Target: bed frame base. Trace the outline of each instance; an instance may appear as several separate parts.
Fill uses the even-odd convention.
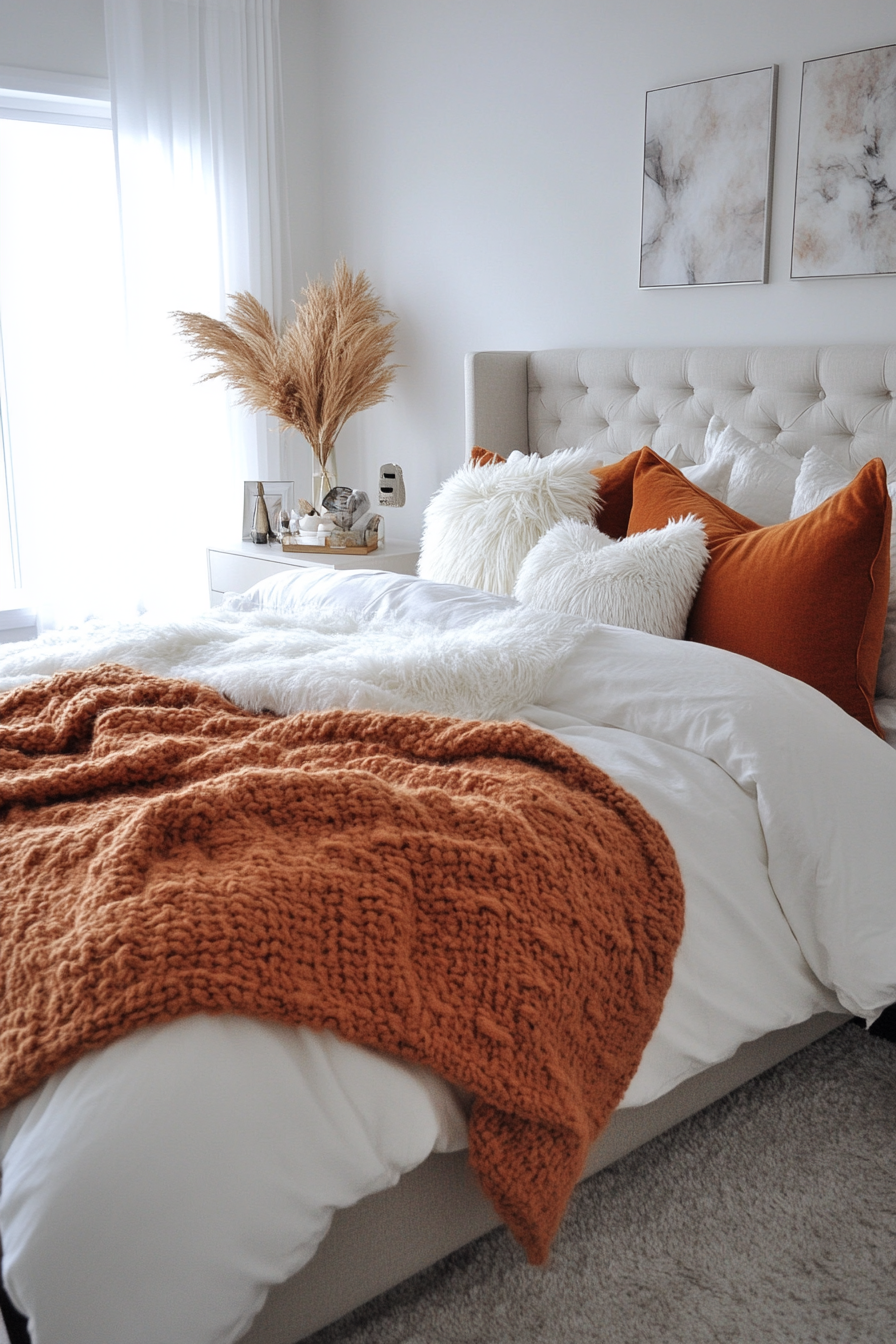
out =
[[[293,1344],[499,1225],[493,1209],[479,1189],[464,1152],[433,1156],[394,1186],[336,1214],[330,1232],[309,1264],[286,1282],[272,1289],[265,1305],[242,1344]],[[732,1058],[692,1077],[655,1102],[642,1107],[618,1110],[590,1152],[582,1179],[586,1179],[845,1022],[848,1016],[824,1012],[796,1026],[776,1031],[741,1047]]]

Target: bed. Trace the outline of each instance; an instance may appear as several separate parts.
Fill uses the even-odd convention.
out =
[[[432,710],[476,718],[476,705],[498,718],[514,712],[593,759],[610,761],[675,842],[693,911],[662,1018],[629,1092],[588,1155],[583,1179],[857,1013],[870,1019],[896,997],[896,922],[889,913],[896,848],[887,820],[896,802],[896,758],[881,738],[811,689],[723,650],[605,627],[591,634],[565,617],[524,617],[514,599],[387,574],[287,575],[264,584],[188,631],[108,632],[78,646],[63,634],[2,661],[3,687],[60,669],[110,661],[201,681],[250,706],[286,711],[344,703],[348,686],[360,707]],[[850,475],[874,457],[896,466],[896,347],[485,352],[467,358],[467,447],[482,446],[504,458],[584,447],[611,464],[650,444],[661,456],[699,464],[713,416],[757,443],[778,445],[796,464],[815,447]],[[392,1156],[365,1195],[324,1192],[315,1211],[321,1247],[296,1274],[280,1245],[251,1275],[242,1264],[241,1296],[189,1338],[291,1344],[496,1225],[500,1221],[469,1170],[462,1127],[469,1099],[418,1077],[407,1094],[409,1110],[425,1093],[430,1155]],[[30,1309],[28,1229],[40,1204],[35,1164],[68,1129],[55,1097],[93,1091],[83,1124],[109,1134],[118,1075],[107,1063],[124,1041],[4,1112],[0,1150],[9,1163],[1,1207],[7,1286],[20,1307]],[[720,932],[706,912],[713,896],[764,851],[769,898],[747,921],[730,908]],[[471,668],[465,699],[449,686],[428,702],[400,644],[430,627],[442,632],[433,645],[419,635],[415,665]],[[340,639],[354,652],[318,690],[320,702],[276,697],[297,666],[334,656]],[[705,828],[691,833],[674,812],[708,808],[724,776],[736,819],[713,848]],[[535,660],[499,700],[488,698],[497,672],[512,665],[522,632]],[[710,968],[728,954],[746,1010],[730,1014]],[[190,1071],[191,1050],[217,1049],[199,1019],[197,1045],[177,1023],[157,1029],[153,1042],[174,1028],[185,1044],[180,1069]],[[265,645],[266,672],[260,689],[246,682],[246,667]],[[696,771],[676,804],[669,783],[688,758]],[[891,697],[877,697],[876,714],[883,732],[896,730]],[[779,762],[781,737],[798,731],[800,754]],[[756,935],[754,961],[730,950]],[[117,1179],[123,1185],[133,1155],[123,1145]],[[149,1056],[134,1051],[129,1078],[146,1069]],[[128,1237],[128,1199],[112,1217]],[[149,1300],[158,1298],[159,1268],[147,1273]],[[588,682],[596,657],[604,676],[599,693]],[[351,1094],[375,1084],[360,1069]],[[51,1323],[39,1344],[64,1339]],[[214,1110],[193,1117],[200,1136]],[[85,1268],[91,1268],[89,1239],[81,1236]],[[136,1329],[129,1339],[149,1342],[154,1336]],[[8,1157],[19,1141],[20,1165]],[[392,700],[375,699],[385,684]]]

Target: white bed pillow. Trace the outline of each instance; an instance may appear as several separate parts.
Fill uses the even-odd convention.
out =
[[[738,512],[763,526],[785,521],[789,518],[796,480],[800,469],[800,462],[772,444],[757,444],[723,421],[719,416],[712,416],[704,439],[705,461],[709,463],[727,461],[730,465],[727,496],[723,501]]]
[[[691,515],[683,520],[669,523],[664,529],[646,531],[615,541],[592,526],[567,519],[549,530],[523,560],[513,593],[520,601],[541,610],[568,614],[677,639],[684,637],[688,615],[709,557],[703,524]]]
[[[679,467],[685,477],[705,492],[721,502],[726,503],[728,498],[730,480],[733,464],[730,458],[721,457],[700,463],[694,463]],[[671,464],[678,466],[677,461]]]
[[[723,456],[713,461],[705,460],[697,462],[687,454],[681,443],[677,443],[666,452],[654,449],[662,457],[680,470],[695,484],[716,499],[726,503],[732,461]],[[631,450],[621,454],[601,449],[602,455],[595,465],[601,466],[614,465],[630,455]]]
[[[655,448],[652,450],[675,466],[696,483],[724,502],[724,495],[727,484],[728,472],[724,470],[722,461],[717,462],[713,471],[709,473],[710,461],[706,458],[698,462],[687,453],[680,442],[666,451]],[[601,460],[597,465],[614,465],[630,455],[631,450],[621,454],[603,450]],[[707,470],[706,478],[708,485],[701,484],[703,469]],[[720,489],[723,493],[715,494],[714,489]],[[699,475],[693,476],[695,470]]]
[[[596,467],[614,465],[623,460],[628,456],[631,450],[621,453],[607,449],[595,449],[598,455],[595,459],[592,465]],[[580,450],[584,451],[589,445],[579,445]]]
[[[690,457],[683,447],[682,443],[677,443],[667,453],[659,455],[665,456],[666,460],[683,471],[698,464]]]
[[[796,518],[809,512],[851,482],[857,471],[832,459],[814,445],[804,456],[796,484],[790,517]],[[876,697],[896,699],[896,530],[891,526],[890,551],[890,589],[883,641],[877,676]],[[888,470],[888,490],[896,510],[896,467]]]
[[[689,480],[714,498],[724,503],[727,501],[728,487],[732,464],[732,460],[723,455],[716,459],[697,462],[687,454],[682,444],[678,442],[667,453],[657,452],[660,456],[680,470]]]
[[[729,484],[733,463],[733,457],[723,454],[715,458],[706,458],[698,463],[690,457],[679,442],[665,456],[666,460],[679,469],[691,482],[722,503],[726,503],[728,498]]]
[[[424,579],[463,585],[497,594],[511,594],[523,559],[544,534],[565,517],[589,524],[596,506],[599,484],[591,470],[600,456],[594,449],[564,449],[543,457],[513,452],[505,463],[483,466],[464,465],[434,495],[425,513],[418,573]]]
[[[802,461],[793,498],[790,517],[795,518],[809,512],[852,481],[860,468],[840,463],[818,448],[814,446],[807,451]],[[896,468],[890,467],[887,472],[888,489],[892,498],[896,485]]]

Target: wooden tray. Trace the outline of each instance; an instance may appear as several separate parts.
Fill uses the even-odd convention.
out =
[[[309,545],[281,542],[282,552],[292,554],[319,554],[329,551],[335,554],[349,555],[353,554],[360,555],[370,555],[379,548],[379,542],[376,538],[372,543],[365,546],[353,546],[343,547],[331,545],[328,539],[324,545]]]

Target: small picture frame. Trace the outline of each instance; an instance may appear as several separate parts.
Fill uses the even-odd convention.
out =
[[[276,529],[276,519],[280,510],[284,508],[288,515],[294,504],[294,483],[283,481],[262,481],[263,495],[272,528]],[[257,480],[246,480],[244,484],[243,519],[242,524],[242,541],[250,541],[257,495]]]

